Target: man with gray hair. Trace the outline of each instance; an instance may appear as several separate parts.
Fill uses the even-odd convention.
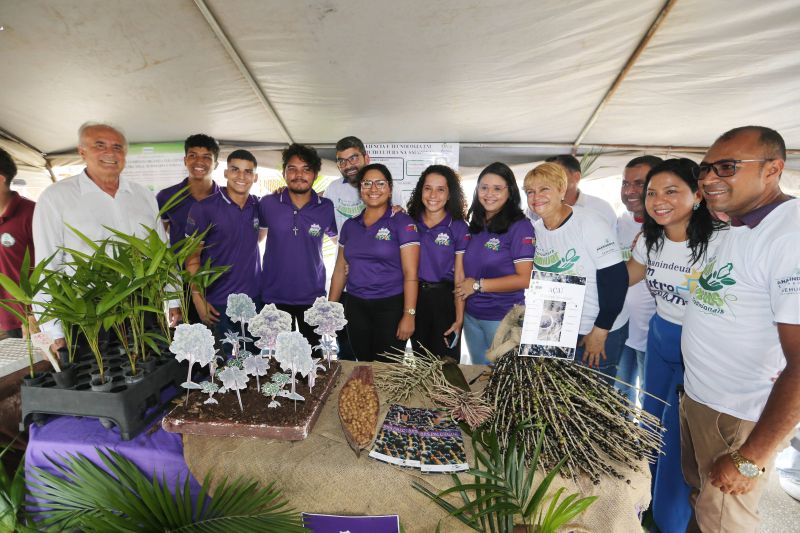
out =
[[[121,176],[125,166],[128,144],[124,135],[119,129],[108,124],[88,122],[80,127],[78,137],[78,152],[87,166],[81,173],[58,182],[45,189],[38,200],[33,217],[33,236],[37,259],[41,261],[55,255],[48,268],[57,269],[62,267],[66,259],[62,247],[91,253],[89,246],[67,227],[72,226],[95,242],[112,236],[107,227],[129,234],[144,236],[143,226],[155,229],[165,241],[167,236],[159,219],[155,196],[146,188]],[[52,321],[41,325],[41,329],[54,339],[53,350],[65,346],[63,331],[58,323]],[[179,309],[173,307],[170,311],[171,322],[176,323],[181,317]]]

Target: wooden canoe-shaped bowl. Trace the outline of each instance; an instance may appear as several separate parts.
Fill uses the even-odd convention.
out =
[[[359,458],[362,450],[369,448],[374,441],[377,431],[378,418],[380,410],[380,402],[377,390],[374,384],[374,376],[372,367],[364,365],[360,365],[355,368],[341,389],[338,401],[338,412],[340,421],[346,441]],[[342,400],[341,391],[345,389],[350,382],[357,380],[368,386],[375,399],[375,407],[374,412],[367,413],[368,418],[367,423],[371,430],[371,435],[369,439],[359,443],[351,431],[348,423],[343,420],[341,411],[342,405]]]

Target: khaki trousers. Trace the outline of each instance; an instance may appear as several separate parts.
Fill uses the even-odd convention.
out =
[[[691,488],[690,501],[693,512],[686,532],[718,533],[740,533],[757,531],[760,520],[758,506],[769,476],[773,468],[775,457],[766,466],[766,472],[759,480],[753,491],[743,495],[732,495],[723,493],[709,481],[708,475],[714,462],[719,456],[739,448],[747,438],[756,424],[715,410],[690,398],[684,394],[680,402],[681,460],[684,478]]]

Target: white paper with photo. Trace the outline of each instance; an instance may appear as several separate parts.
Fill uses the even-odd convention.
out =
[[[586,287],[586,277],[534,271],[532,275],[531,284],[525,295],[525,312],[521,336],[519,356],[527,356],[572,359],[575,354]]]

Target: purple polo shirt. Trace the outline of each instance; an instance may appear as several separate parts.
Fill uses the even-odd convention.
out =
[[[337,236],[333,202],[311,191],[311,200],[298,210],[292,203],[287,188],[262,198],[258,206],[262,229],[268,229],[261,276],[261,298],[264,303],[296,305],[311,305],[317,297],[325,295],[326,274],[322,253],[323,234],[333,237]]]
[[[253,194],[249,196],[243,209],[234,203],[227,194],[227,188],[223,187],[217,193],[213,194],[192,206],[188,214],[186,224],[186,235],[191,234],[196,231],[201,232],[210,227],[205,237],[201,258],[203,263],[210,257],[212,266],[230,266],[232,267],[206,290],[206,300],[213,305],[226,305],[228,295],[235,293],[244,293],[255,299],[259,297],[260,263],[258,241],[260,223],[257,198]]]
[[[347,292],[357,297],[365,299],[379,299],[403,294],[403,274],[399,248],[411,245],[419,245],[419,235],[416,222],[404,213],[398,213],[392,216],[392,211],[389,207],[383,216],[368,228],[363,223],[364,212],[346,221],[343,225],[339,239],[339,243],[344,249],[345,258],[349,266],[347,282]]]
[[[184,200],[176,205],[171,209],[161,215],[162,221],[169,222],[169,236],[170,244],[174,244],[186,236],[186,222],[189,211],[198,201],[189,194]],[[186,178],[179,183],[163,189],[158,192],[156,196],[157,203],[160,211],[163,207],[172,197],[183,189],[188,186],[188,178]],[[210,196],[219,192],[220,188],[215,182],[212,182],[212,190]]]
[[[502,277],[516,273],[515,262],[533,261],[535,249],[535,241],[534,230],[529,220],[526,218],[513,223],[505,234],[490,233],[486,230],[472,236],[468,244],[463,258],[465,275],[474,279]],[[466,300],[466,312],[477,319],[494,321],[501,320],[514,305],[524,303],[524,290],[502,293],[475,293]]]
[[[452,216],[448,213],[438,224],[430,228],[426,226],[421,217],[417,224],[420,236],[420,253],[419,276],[420,281],[425,281],[433,283],[444,281],[453,281],[454,275],[455,255],[464,253],[471,236],[466,223],[462,220],[452,220]]]

